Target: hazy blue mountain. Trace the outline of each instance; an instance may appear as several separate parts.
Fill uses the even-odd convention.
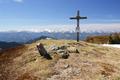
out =
[[[36,38],[32,40],[30,40],[27,42],[25,43],[29,43],[27,44],[35,42],[42,39],[56,39],[51,37],[46,36],[42,36],[37,38]]]
[[[0,32],[0,41],[11,42],[25,43],[31,40],[33,40],[37,38],[41,38],[39,37],[44,36],[51,37],[57,39],[71,39],[75,40],[76,38],[76,33],[74,32],[49,32],[45,31],[41,32],[27,32],[24,31],[20,32]],[[107,34],[109,33],[97,32],[88,32],[90,33],[86,32],[82,32],[80,35],[80,39],[83,40],[88,36],[97,35],[102,35]]]

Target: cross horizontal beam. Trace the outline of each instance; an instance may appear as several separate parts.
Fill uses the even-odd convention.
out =
[[[74,17],[70,17],[70,19],[87,19],[87,17],[83,17],[78,16]]]

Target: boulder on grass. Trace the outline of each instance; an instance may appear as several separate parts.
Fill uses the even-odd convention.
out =
[[[47,52],[42,43],[41,42],[38,46],[37,44],[37,48],[41,56],[43,56],[45,58],[51,60],[49,59],[53,59],[52,58]]]

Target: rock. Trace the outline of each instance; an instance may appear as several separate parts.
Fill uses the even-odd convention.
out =
[[[69,68],[69,64],[68,64],[64,65],[65,70],[67,68]]]
[[[3,74],[0,74],[0,78],[2,75]]]
[[[64,59],[68,59],[69,55],[67,52],[63,52],[62,54],[61,52],[61,57]]]
[[[66,49],[69,51],[67,52],[72,53],[79,53],[79,50],[75,47],[70,47]]]
[[[64,46],[60,46],[59,49],[67,49],[67,46],[63,45]]]
[[[59,47],[58,47],[54,45],[53,44],[50,48],[50,50],[53,50],[51,51],[55,50],[59,50]]]
[[[66,59],[70,56],[69,55],[67,50],[67,46],[64,45],[62,46],[57,47],[59,46],[52,46],[50,47],[50,51],[48,51],[52,54],[57,53],[61,58]]]
[[[59,49],[61,50],[57,50],[57,53],[62,57],[60,58],[67,59],[69,56],[68,52],[69,51],[65,50]]]
[[[76,53],[80,53],[78,49],[76,49]]]
[[[56,53],[64,53],[66,51],[61,49],[56,51],[58,52]]]
[[[41,44],[37,45],[37,48],[40,54],[40,55],[49,60],[53,58],[47,53],[47,52],[43,45],[44,44],[39,43]]]

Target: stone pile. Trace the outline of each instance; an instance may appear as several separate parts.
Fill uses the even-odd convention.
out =
[[[50,53],[54,53],[58,54],[61,58],[66,59],[69,57],[69,52],[67,50],[67,46],[51,46],[50,49],[51,50]]]
[[[67,45],[58,46],[52,45],[50,48],[50,53],[55,53],[59,55],[60,55],[61,58],[66,59],[69,57],[69,53],[79,53],[79,50],[75,47],[74,47]]]
[[[39,43],[41,44],[37,45],[38,50],[41,56],[43,56],[43,57],[48,59],[52,59],[51,55],[57,54],[58,55],[59,55],[60,58],[67,59],[68,58],[70,53],[79,53],[79,50],[75,47],[77,46],[64,45],[60,46],[52,45],[48,48],[47,47],[48,50],[45,49],[43,45],[44,44]]]

